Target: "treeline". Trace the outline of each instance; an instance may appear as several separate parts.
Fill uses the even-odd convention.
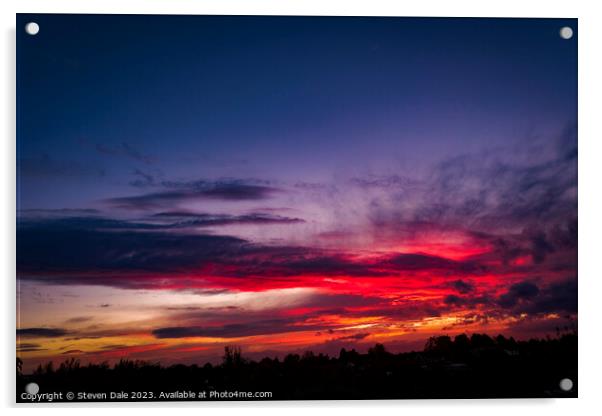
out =
[[[484,334],[431,337],[421,352],[390,353],[383,344],[376,344],[364,354],[343,348],[336,358],[308,351],[303,354],[288,354],[282,359],[266,357],[258,361],[246,359],[239,347],[226,346],[221,364],[162,366],[158,363],[123,359],[112,366],[107,363],[81,365],[79,361],[73,358],[62,363],[56,369],[52,363],[41,365],[33,374],[25,375],[20,372],[21,364],[17,364],[17,397],[29,381],[40,385],[40,392],[69,391],[107,392],[124,391],[128,392],[211,391],[252,391],[271,392],[271,399],[280,400],[307,399],[390,399],[423,398],[554,397],[576,397],[577,365],[577,333],[568,333],[551,338],[520,341],[500,335],[493,338]],[[559,381],[568,377],[576,384],[570,392],[564,392],[559,387]]]

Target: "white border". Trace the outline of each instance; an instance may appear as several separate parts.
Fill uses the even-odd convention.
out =
[[[0,125],[4,133],[0,149],[1,200],[0,257],[3,304],[3,318],[0,390],[2,406],[14,404],[15,286],[15,112],[14,108],[15,90],[15,13],[103,13],[148,14],[351,15],[391,16],[544,17],[579,17],[579,339],[579,399],[551,400],[500,400],[344,402],[214,403],[155,403],[146,405],[145,413],[164,414],[168,408],[177,407],[179,412],[244,412],[253,415],[280,414],[284,411],[289,415],[304,415],[308,412],[331,412],[336,408],[350,415],[363,415],[373,407],[379,412],[393,414],[421,412],[427,414],[506,415],[510,412],[522,414],[528,411],[556,415],[600,413],[601,361],[602,355],[601,316],[602,275],[599,269],[602,203],[600,194],[602,175],[601,147],[602,133],[600,112],[602,60],[599,50],[602,37],[602,17],[594,1],[543,1],[513,0],[500,1],[454,0],[425,0],[418,2],[375,0],[364,1],[348,0],[309,0],[301,1],[269,0],[82,0],[78,1],[60,0],[48,1],[34,0],[0,1],[3,34],[0,76],[3,94],[0,104]],[[56,405],[38,410],[55,414],[86,409],[87,414],[105,414],[107,405]],[[142,407],[143,404],[113,404],[109,407]],[[27,412],[36,412],[29,406],[21,406]]]

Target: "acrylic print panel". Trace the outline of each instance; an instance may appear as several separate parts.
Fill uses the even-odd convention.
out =
[[[17,401],[377,399],[536,397],[577,397],[577,21],[573,19],[531,19],[74,15],[17,15],[17,115],[18,201],[17,224]]]

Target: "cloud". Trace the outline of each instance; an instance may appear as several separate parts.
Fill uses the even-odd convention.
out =
[[[420,182],[416,180],[398,175],[368,175],[364,177],[356,177],[351,179],[350,182],[355,185],[364,188],[379,188],[392,189],[390,188],[398,189],[402,188],[406,189],[410,187],[420,186]]]
[[[475,287],[473,283],[466,281],[460,280],[456,280],[452,282],[450,282],[450,286],[460,293],[462,294],[466,294],[474,291]]]
[[[103,345],[101,348],[101,349],[106,350],[110,350],[127,348],[129,346],[125,344],[110,344],[108,345]]]
[[[40,345],[41,344],[29,343],[21,343],[17,345],[17,347],[16,351],[19,352],[29,352],[42,351],[47,350]]]
[[[189,213],[176,211],[155,214],[150,217],[126,220],[106,218],[98,215],[66,216],[62,214],[52,215],[33,213],[22,213],[19,219],[20,230],[40,227],[57,230],[80,230],[84,229],[100,231],[104,230],[111,231],[123,230],[138,231],[148,231],[196,229],[202,227],[216,227],[232,225],[271,225],[278,224],[283,225],[304,223],[304,219],[261,213],[254,213],[243,215],[209,214],[199,213]]]
[[[576,129],[568,129],[556,141],[559,145],[559,149],[548,155],[535,146],[542,146],[554,149],[547,137],[545,143],[528,143],[519,150],[502,149],[497,152],[489,152],[482,154],[469,154],[449,159],[439,164],[435,172],[433,182],[428,185],[429,193],[427,201],[434,201],[436,209],[417,210],[420,219],[427,220],[461,223],[465,225],[467,221],[480,228],[487,228],[513,225],[545,220],[553,223],[576,215],[576,196],[571,194],[570,190],[576,187],[576,159],[565,157],[576,149]],[[543,154],[523,161],[518,153],[525,154],[530,152]]]
[[[145,210],[153,208],[170,207],[177,203],[200,200],[243,201],[251,201],[268,199],[283,190],[255,181],[231,179],[233,180],[208,181],[202,180],[190,182],[163,181],[159,186],[165,190],[139,195],[111,198],[104,201],[113,207],[136,210]]]
[[[97,215],[65,216],[61,213],[53,213],[49,215],[45,213],[22,213],[19,219],[20,230],[29,230],[40,227],[50,230],[62,231],[92,230],[97,231],[164,231],[189,229],[193,231],[202,227],[219,227],[231,225],[286,225],[301,224],[305,222],[303,219],[278,215],[255,213],[240,215],[189,213],[177,212],[163,212],[144,218],[124,220],[107,218]]]
[[[577,278],[571,278],[550,285],[550,286],[543,288],[533,300],[533,301],[525,305],[521,305],[521,309],[528,313],[550,313],[554,312],[573,313],[577,313],[578,301]]]
[[[100,275],[107,284],[112,281],[117,285],[128,286],[127,281],[120,281],[128,272],[155,273],[166,272],[189,271],[191,267],[197,267],[241,252],[244,241],[238,238],[207,235],[181,235],[148,231],[144,233],[130,230],[119,231],[119,226],[114,230],[97,230],[94,221],[80,221],[76,227],[72,222],[62,223],[52,221],[25,225],[19,228],[19,237],[17,243],[17,261],[20,278],[30,274],[48,274],[48,281],[55,279],[69,281],[71,277],[85,282],[88,275]],[[108,271],[116,272],[114,276],[104,274]],[[122,223],[116,222],[112,226]]]
[[[295,320],[291,319],[270,319],[268,320],[258,321],[243,323],[237,323],[220,326],[210,327],[195,326],[169,327],[159,328],[152,331],[152,334],[157,338],[177,338],[200,337],[232,338],[281,333],[305,331],[320,331],[328,328],[330,326],[317,324],[303,325],[295,324]]]
[[[548,253],[554,253],[554,247],[548,242],[544,233],[540,232],[531,237],[531,245],[532,249],[531,251],[534,262],[538,263],[542,263],[545,259]]]
[[[68,334],[67,330],[59,328],[19,328],[15,331],[18,337],[43,338],[51,338],[62,337]]]
[[[228,292],[213,301],[220,302],[216,307],[183,305],[179,307],[170,307],[164,308],[171,320],[176,322],[185,323],[189,326],[207,326],[246,322],[261,322],[276,319],[286,319],[309,320],[325,315],[344,315],[355,312],[368,313],[376,307],[383,307],[387,304],[387,300],[377,296],[355,294],[333,293],[315,289],[295,288],[285,288],[242,293],[235,291]]]
[[[142,188],[148,187],[156,185],[156,179],[154,175],[150,173],[143,171],[139,169],[134,169],[133,174],[137,179],[132,180],[128,183],[133,187]]]
[[[339,308],[347,308],[360,307],[364,308],[370,306],[372,307],[384,303],[382,298],[365,294],[325,293],[318,293],[312,295],[304,301],[303,306],[308,308],[325,307],[332,309]]]
[[[176,211],[174,212],[164,212],[153,214],[155,218],[167,219],[177,221],[169,226],[174,227],[203,227],[242,224],[262,225],[263,224],[291,224],[302,223],[306,222],[302,219],[262,213],[255,213],[243,215],[209,214],[181,212]]]
[[[63,355],[75,355],[82,354],[85,352],[79,349],[70,349],[72,350],[68,350],[61,353]]]
[[[471,296],[467,296],[447,295],[444,299],[444,304],[459,307],[464,307],[475,308],[480,305],[491,305],[492,301],[491,298],[485,295]]]
[[[118,145],[114,146],[106,144],[99,143],[94,146],[95,150],[102,155],[123,157],[147,164],[152,164],[156,159],[148,155],[144,154],[130,144],[123,142]]]
[[[469,261],[457,261],[438,256],[415,253],[401,254],[392,256],[387,262],[396,269],[406,271],[415,271],[419,270],[440,271],[454,273],[471,274],[485,271],[485,266]]]
[[[75,324],[79,323],[88,322],[94,319],[92,316],[77,316],[79,317],[74,317],[69,319],[64,322],[66,323]]]
[[[255,259],[250,258],[248,262],[241,264],[241,268],[248,274],[253,275],[260,275],[263,267],[267,276],[292,276],[315,275],[342,276],[373,276],[384,275],[384,272],[374,268],[372,262],[364,262],[354,261],[346,256],[335,253],[327,254],[317,251],[299,249],[297,253],[289,249],[290,251],[286,256],[286,249],[283,253],[285,256],[281,256],[277,254],[259,257]]]
[[[207,279],[219,277],[236,278],[240,284],[242,278],[272,279],[285,279],[297,276],[335,276],[368,277],[397,276],[401,274],[431,272],[443,276],[477,275],[486,269],[473,261],[459,261],[423,254],[385,254],[368,258],[359,258],[335,251],[318,248],[254,244],[246,240],[229,236],[190,232],[186,229],[199,222],[206,226],[210,224],[271,223],[297,223],[298,219],[264,214],[237,216],[183,215],[179,211],[162,217],[180,215],[182,222],[152,223],[109,219],[100,217],[76,217],[24,220],[19,221],[19,237],[17,241],[17,262],[19,278],[41,280],[47,283],[66,283],[98,284],[126,288],[152,288],[159,284],[175,284],[196,286]],[[204,277],[195,284],[193,278],[183,279],[183,275]],[[185,231],[176,233],[177,228]]]
[[[509,308],[514,306],[520,301],[526,299],[531,299],[539,294],[539,290],[538,286],[530,282],[526,281],[511,285],[507,292],[498,298],[498,304],[505,308]]]
[[[522,255],[530,255],[535,263],[542,264],[548,256],[576,249],[577,189],[576,126],[570,126],[556,138],[545,137],[521,142],[520,145],[477,153],[469,153],[445,159],[431,168],[418,179],[396,175],[384,176],[367,175],[352,181],[364,196],[366,213],[372,233],[380,239],[390,239],[396,241],[411,241],[429,233],[454,233],[492,246],[507,264]],[[562,239],[554,237],[559,229]]]
[[[501,294],[497,296],[486,293],[469,292],[462,296],[451,294],[444,297],[444,304],[456,308],[480,309],[484,313],[500,314],[519,316],[523,314],[536,315],[552,313],[573,314],[577,313],[577,282],[575,278],[559,280],[547,285],[537,284],[529,280],[522,281],[512,284]]]
[[[340,337],[336,338],[336,340],[347,340],[356,341],[364,339],[370,335],[370,333],[356,333],[358,334],[354,334]]]

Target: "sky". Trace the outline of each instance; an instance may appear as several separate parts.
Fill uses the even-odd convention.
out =
[[[393,351],[420,349],[431,335],[483,332],[525,338],[555,335],[558,328],[577,328],[577,23],[576,19],[493,19],[75,15],[20,15],[16,16],[18,29],[35,20],[41,29],[35,37],[17,29],[17,351],[29,370],[41,362],[75,357],[86,363],[127,358],[159,361],[164,364],[218,362],[226,345],[240,345],[245,356],[258,358],[308,350],[337,354],[341,347],[363,350],[378,342]],[[573,27],[573,39],[560,38],[559,29]]]

